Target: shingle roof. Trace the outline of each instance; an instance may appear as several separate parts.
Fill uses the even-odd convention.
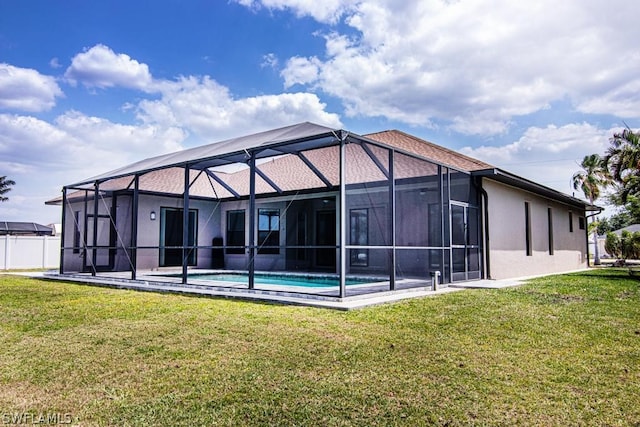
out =
[[[146,159],[88,179],[73,185],[80,185],[114,177],[118,177],[140,172],[181,165],[185,163],[197,161],[260,147],[265,147],[283,142],[301,140],[328,135],[338,130],[307,122],[297,124],[234,138],[200,146]]]
[[[496,168],[489,164],[398,130],[387,130],[361,136],[308,123],[296,125],[232,139],[141,161],[95,178],[101,191],[132,190],[134,174],[139,174],[139,189],[143,191],[178,195],[184,192],[184,162],[191,164],[189,196],[222,199],[249,195],[249,168],[241,165],[249,158],[246,149],[257,148],[257,168],[266,178],[256,175],[256,194],[332,188],[339,185],[339,147],[335,145],[338,135],[348,135],[346,147],[346,172],[347,184],[385,181],[389,165],[388,150],[367,141],[376,142],[399,150],[394,157],[394,176],[399,179],[434,175],[438,173],[437,165],[403,154],[408,153],[475,175],[499,181],[572,204],[583,206],[584,202]],[[83,198],[86,192],[82,190],[67,195],[68,199]],[[92,197],[92,179],[79,184],[88,189],[88,197]],[[63,199],[59,197],[45,202],[49,204],[59,204]],[[235,167],[229,170],[224,165],[234,162]]]
[[[398,130],[388,130],[379,132],[363,135],[368,138],[408,152],[416,154],[443,164],[451,166],[464,171],[472,171],[493,168],[493,166],[489,164],[462,154],[447,148],[435,144]]]
[[[303,154],[327,181],[325,182],[309,168],[301,158],[294,154],[276,156],[267,161],[257,161],[257,168],[267,176],[282,192],[325,188],[339,185],[339,146],[332,146],[303,150]],[[346,173],[347,183],[360,183],[382,181],[387,178],[377,165],[376,161],[388,171],[388,151],[372,144],[366,144],[370,154],[365,151],[360,144],[346,144]],[[179,167],[168,167],[163,169],[154,170],[141,174],[139,180],[139,188],[145,191],[170,194],[181,194],[184,189],[184,169]],[[234,197],[231,193],[215,180],[197,170],[190,170],[190,195],[220,199]],[[437,167],[430,163],[398,153],[396,157],[395,177],[399,179],[437,174]],[[241,196],[249,196],[249,170],[246,166],[231,172],[220,172],[214,168],[209,170]],[[133,176],[129,174],[101,182],[99,187],[101,191],[114,191],[133,188]],[[261,177],[256,176],[256,194],[272,193],[278,191]],[[418,148],[423,141],[416,138],[410,141],[412,145],[408,144],[399,144],[405,152]],[[67,194],[69,198],[84,197],[84,191]],[[45,202],[49,204],[59,204],[63,198],[59,197]],[[93,192],[89,187],[88,196],[92,198]],[[430,151],[435,151],[434,144]]]

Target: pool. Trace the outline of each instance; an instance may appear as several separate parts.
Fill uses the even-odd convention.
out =
[[[303,275],[289,275],[267,274],[256,273],[254,276],[255,284],[305,287],[314,288],[336,287],[340,285],[338,277],[325,276]],[[215,273],[211,274],[201,273],[188,274],[188,279],[194,279],[208,281],[215,281],[239,283],[248,285],[248,274],[244,273]],[[346,285],[348,286],[369,283],[376,280],[361,278],[346,278]]]

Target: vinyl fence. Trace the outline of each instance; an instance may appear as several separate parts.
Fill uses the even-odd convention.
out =
[[[0,237],[0,270],[22,269],[55,268],[59,267],[60,257],[60,236],[16,236],[6,235]]]

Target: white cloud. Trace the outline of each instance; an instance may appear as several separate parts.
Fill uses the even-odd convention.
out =
[[[336,31],[326,34],[325,57],[291,58],[281,73],[286,88],[296,84],[305,84],[342,99],[348,116],[376,117],[380,116],[418,126],[434,126],[438,123],[461,133],[489,135],[506,132],[515,118],[542,110],[559,100],[568,100],[581,112],[615,114],[625,117],[640,118],[640,44],[640,26],[620,25],[619,16],[637,16],[640,12],[640,3],[623,0],[564,1],[542,0],[535,3],[506,0],[463,0],[452,2],[437,0],[372,0],[365,2],[352,2],[343,8],[327,2],[325,15],[313,11],[317,2],[293,0],[262,0],[259,5],[279,9],[288,8],[323,22],[334,22],[326,16],[343,16],[345,23],[357,31],[357,37]],[[257,1],[244,1],[242,4],[256,7]]]
[[[575,123],[562,126],[549,125],[545,127],[529,127],[517,141],[501,146],[464,147],[459,152],[483,160],[497,167],[566,193],[572,193],[570,183],[572,175],[579,170],[579,164],[586,155],[595,153],[603,155],[609,144],[609,139],[617,129],[602,129],[594,125],[586,123]]]
[[[582,97],[577,104],[578,111],[597,114],[602,113],[612,114],[624,118],[638,118],[640,115],[640,78],[627,82],[621,82],[619,86],[612,88],[598,96]],[[640,57],[637,61],[640,63]]]
[[[138,119],[147,126],[180,128],[186,134],[194,134],[204,141],[209,142],[238,135],[238,129],[242,129],[242,134],[304,121],[309,121],[340,128],[341,124],[338,115],[326,112],[326,105],[313,93],[289,93],[241,98],[235,98],[228,88],[220,84],[208,76],[185,76],[172,80],[155,80],[150,72],[147,65],[139,62],[125,54],[115,54],[108,46],[98,45],[75,56],[65,75],[68,79],[81,81],[84,85],[102,87],[123,86],[161,94],[160,99],[144,99],[135,104]],[[278,61],[274,54],[264,56],[268,64],[274,64]],[[128,102],[122,107],[125,112],[134,109],[134,104]]]
[[[234,98],[228,89],[207,76],[200,78],[192,76],[181,78],[174,82],[164,81],[158,87],[162,95],[161,100],[144,100],[138,104],[138,117],[142,122],[150,124],[164,124],[168,126],[181,126],[209,141],[222,139],[238,135],[238,129],[242,129],[242,135],[248,133],[304,121],[309,121],[329,126],[340,127],[341,123],[338,115],[324,111],[326,107],[314,93],[287,93],[275,95],[265,95],[238,99]]]
[[[100,165],[100,169],[106,170],[120,166],[138,159],[181,149],[185,136],[184,132],[176,128],[147,125],[139,126],[117,124],[101,118],[87,116],[73,111],[57,117],[53,124],[31,116],[0,114],[0,154],[5,164],[10,164],[15,172],[28,172],[62,170],[68,175],[77,175],[75,179],[79,179],[96,174],[96,165]]]
[[[111,170],[140,159],[181,149],[186,136],[182,129],[152,125],[137,126],[117,124],[101,118],[87,116],[77,112],[70,112],[60,116],[52,123],[30,116],[0,114],[0,169],[17,183],[11,194],[9,203],[14,206],[22,196],[31,208],[23,211],[22,221],[27,213],[34,217],[50,210],[44,207],[43,202],[56,196],[63,186]]]
[[[290,10],[299,17],[306,16],[310,16],[320,22],[329,23],[335,23],[350,9],[361,0],[324,0],[320,1],[316,0],[233,0],[238,3],[249,8],[256,10],[265,7],[271,10]]]
[[[304,121],[310,121],[334,127],[343,126],[338,115],[326,111],[326,106],[314,93],[288,93],[237,98],[225,87],[208,76],[192,76],[180,77],[175,80],[155,80],[147,66],[124,54],[116,54],[108,46],[98,45],[75,56],[64,77],[71,83],[104,88],[121,86],[153,94],[160,99],[151,99],[143,93],[141,98],[125,102],[120,108],[125,114],[134,112],[138,121],[132,124],[123,124],[71,110],[61,114],[51,121],[27,115],[0,114],[0,168],[18,183],[10,199],[11,207],[4,203],[2,212],[6,219],[25,220],[24,215],[17,218],[15,214],[28,205],[32,218],[37,219],[53,208],[44,207],[43,202],[59,194],[61,187],[142,159],[182,149],[191,135],[195,136],[189,143],[206,143]],[[41,76],[37,72],[4,65],[1,70],[20,75],[10,83],[24,82],[28,88],[36,86],[29,81],[53,83],[51,99],[62,94],[52,78]],[[16,97],[22,109],[29,109],[24,89]],[[10,99],[11,92],[0,90],[0,101]],[[276,61],[275,56],[268,56],[267,60]]]
[[[463,147],[460,151],[466,154],[494,164],[545,160],[560,153],[567,155],[577,156],[595,153],[603,153],[608,145],[608,139],[613,134],[612,130],[603,130],[592,124],[586,123],[575,123],[562,126],[549,125],[543,128],[539,127],[529,127],[518,141],[502,146]]]
[[[278,67],[279,61],[276,54],[274,53],[269,53],[263,56],[263,62],[261,63],[261,67],[266,68],[272,68],[274,69]]]
[[[63,93],[53,77],[42,75],[37,70],[16,67],[5,63],[0,63],[0,109],[34,112],[39,112],[48,110],[55,106],[56,98],[63,96]]]
[[[307,58],[293,57],[288,60],[284,69],[282,70],[281,75],[284,79],[284,87],[288,89],[296,84],[312,84],[318,80],[321,63],[316,57]]]
[[[107,46],[99,44],[74,56],[71,64],[65,73],[65,78],[74,85],[80,82],[86,86],[104,88],[118,86],[149,91],[153,90],[153,80],[147,65],[139,62],[124,54],[117,54]]]
[[[103,118],[88,116],[76,111],[70,111],[56,118],[55,123],[57,128],[81,142],[77,147],[87,147],[99,154],[99,158],[105,159],[100,153],[109,153],[109,163],[118,167],[138,159],[176,151],[183,148],[182,143],[187,135],[180,127],[163,126],[159,124],[127,125],[112,122]],[[104,159],[100,162],[104,165]]]
[[[52,68],[57,69],[62,67],[62,65],[57,57],[55,57],[50,60],[49,64]]]

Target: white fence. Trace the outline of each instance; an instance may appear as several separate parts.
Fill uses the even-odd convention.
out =
[[[23,269],[50,268],[55,268],[59,267],[60,259],[60,244],[61,240],[59,236],[16,236],[6,235],[0,237],[0,270]]]

